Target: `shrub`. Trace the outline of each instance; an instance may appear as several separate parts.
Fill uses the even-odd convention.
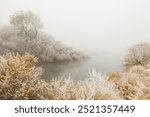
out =
[[[133,73],[122,73],[120,78],[115,78],[112,80],[111,81],[116,84],[117,89],[119,90],[120,96],[124,99],[129,99],[127,100],[132,99],[137,99],[141,96],[143,95],[144,88],[145,88],[143,84],[138,78],[139,76],[137,74]]]
[[[114,84],[107,81],[104,76],[94,71],[93,71],[89,73],[89,77],[86,81],[82,81],[74,82],[73,80],[69,79],[54,80],[50,82],[51,90],[52,94],[51,94],[53,98],[51,99],[61,99],[78,100],[98,100],[115,99],[120,99],[118,90],[116,88],[115,90]]]
[[[128,50],[124,63],[125,61],[124,66],[127,68],[134,65],[140,65],[144,66],[150,63],[150,44],[148,43],[140,43],[142,44],[138,44],[130,48],[130,49]]]
[[[37,68],[33,65],[37,62],[37,58],[34,57],[28,54],[26,54],[22,56],[21,55],[8,53],[8,54],[1,56],[0,57],[0,99],[15,99],[15,95],[16,91],[22,87],[22,86],[28,84],[26,83],[33,81],[31,80],[36,79],[40,77],[41,75],[41,69],[39,68]]]

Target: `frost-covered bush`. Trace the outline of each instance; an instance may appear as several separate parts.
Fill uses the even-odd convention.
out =
[[[28,53],[33,55],[37,57],[42,61],[48,62],[61,61],[71,61],[80,59],[85,57],[83,53],[81,53],[78,51],[69,47],[65,46],[59,42],[54,40],[53,38],[44,32],[42,30],[42,25],[39,17],[31,12],[32,11],[28,11],[26,12],[21,11],[16,13],[10,17],[10,25],[6,26],[0,28],[0,54],[4,54],[7,52],[17,52],[20,54]]]
[[[120,77],[116,77],[112,78],[111,76],[110,82],[111,80],[114,84],[115,83],[116,86],[119,91],[120,95],[123,99],[137,99],[141,96],[143,95],[144,88],[145,88],[143,84],[139,79],[138,77],[139,77],[137,74],[128,72],[129,73],[120,73]]]
[[[141,66],[133,66],[131,67],[129,72],[134,73],[135,73],[140,77],[138,77],[141,82],[142,82],[145,87],[143,92],[144,94],[138,99],[150,99],[150,69],[149,65],[145,67]]]
[[[136,98],[141,99],[150,99],[150,44],[148,43],[142,43],[138,44],[132,47],[128,50],[127,55],[125,59],[125,63],[124,65],[126,69],[125,73],[123,74],[130,75],[130,77],[135,78],[136,81],[140,81],[144,86],[144,89],[141,88],[143,87],[139,88],[142,89],[143,94],[140,96]]]
[[[38,80],[32,79],[34,80],[27,83],[18,89],[14,95],[15,99],[28,100],[35,100],[40,99],[38,100],[52,99],[51,95],[52,91],[51,93],[49,82],[48,84],[46,81],[39,79]]]
[[[76,82],[70,79],[66,79],[54,80],[50,82],[51,90],[51,94],[52,99],[61,99],[78,100],[100,100],[117,99],[121,99],[119,95],[119,93],[117,89],[115,88],[113,83],[111,83],[104,78],[106,77],[94,71],[93,71],[89,73],[89,77],[86,81],[82,81]]]
[[[126,56],[124,65],[126,66],[124,67],[128,67],[127,68],[134,65],[140,65],[144,66],[150,63],[150,44],[148,43],[142,43],[138,44],[134,46],[129,49]]]
[[[99,74],[100,73],[96,73],[92,72],[90,77],[85,81],[80,81],[76,82],[69,78],[55,79],[48,82],[42,81],[44,80],[39,80],[35,83],[30,83],[24,86],[18,90],[16,94],[15,94],[17,99],[41,99],[60,100],[98,100],[117,99],[121,99],[121,98],[119,94],[119,90],[115,88],[114,84],[102,78],[104,77]]]
[[[0,99],[16,99],[15,96],[16,96],[15,93],[23,86],[36,79],[40,78],[41,74],[41,69],[39,68],[37,68],[33,65],[37,62],[37,58],[28,54],[23,55],[23,56],[16,54],[12,54],[8,53],[8,54],[1,56],[0,57]]]
[[[120,96],[124,99],[150,99],[150,92],[149,94],[150,90],[150,67],[146,67],[139,65],[135,65],[131,67],[126,71],[120,72],[116,72],[109,74],[108,79],[111,82],[115,83],[116,86],[120,93]]]
[[[88,95],[89,93],[90,99],[99,100],[104,99],[102,100],[111,99],[121,99],[121,97],[119,95],[119,91],[115,88],[115,84],[108,81],[108,79],[104,74],[104,76],[97,72],[96,72],[93,70],[94,71],[90,72],[88,77],[90,77],[85,81],[83,81],[83,86],[85,86],[86,92]]]

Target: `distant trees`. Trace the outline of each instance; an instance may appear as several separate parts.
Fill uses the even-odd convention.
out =
[[[134,47],[129,48],[129,49],[126,56],[125,61],[125,66],[128,67],[135,65],[140,65],[144,66],[148,64],[150,64],[150,44],[148,43],[142,43],[138,44],[133,46]]]
[[[2,27],[0,27],[0,54],[4,54],[7,52],[17,52],[20,54],[28,53],[33,55],[39,58],[40,60],[48,62],[61,61],[71,61],[80,59],[86,56],[83,55],[83,54],[69,47],[65,46],[57,41],[54,40],[51,36],[44,32],[42,30],[43,25],[42,24],[39,16],[35,14],[34,14],[30,11],[19,11],[10,16],[10,25]]]
[[[13,15],[10,16],[10,23],[14,28],[17,32],[18,35],[25,37],[26,40],[37,39],[37,37],[39,33],[43,26],[40,20],[40,17],[39,16],[34,14],[30,11],[25,12],[21,11],[20,11],[18,12],[17,12]]]

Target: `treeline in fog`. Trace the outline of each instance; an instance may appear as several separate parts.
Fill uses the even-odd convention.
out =
[[[33,55],[37,57],[41,60],[46,62],[63,61],[71,61],[80,59],[84,57],[85,57],[82,53],[70,47],[68,47],[53,39],[53,37],[43,31],[43,25],[41,21],[39,16],[35,14],[30,11],[19,11],[10,16],[9,24],[4,26],[1,26],[0,29],[0,54],[4,54],[7,52],[13,52],[17,53],[22,54],[28,53]]]

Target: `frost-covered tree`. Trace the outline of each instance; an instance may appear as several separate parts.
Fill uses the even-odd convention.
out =
[[[34,14],[30,11],[22,12],[24,11],[20,11],[18,12],[17,12],[13,15],[10,16],[10,24],[13,25],[14,29],[16,30],[18,35],[23,36],[24,36],[26,40],[36,39],[38,35],[38,34],[42,28],[43,25],[42,24],[40,20],[40,17],[38,15]]]
[[[59,61],[71,61],[80,59],[86,56],[83,55],[83,54],[69,47],[65,46],[59,42],[53,39],[53,37],[46,33],[42,31],[42,24],[38,15],[33,14],[31,11],[23,12],[25,11],[21,11],[17,12],[13,15],[10,16],[10,23],[11,25],[0,27],[0,54],[3,54],[7,52],[17,52],[20,54],[28,53],[33,55],[37,57],[42,61],[50,62]]]
[[[12,26],[7,25],[5,26],[0,27],[0,54],[2,54],[9,51],[15,51],[16,49],[16,40],[17,42],[16,32],[14,31]]]
[[[142,43],[132,46],[134,47],[129,48],[129,51],[128,49],[127,54],[125,60],[125,65],[124,63],[125,67],[129,67],[135,65],[140,65],[144,66],[150,63],[150,44],[145,42],[146,43]]]

